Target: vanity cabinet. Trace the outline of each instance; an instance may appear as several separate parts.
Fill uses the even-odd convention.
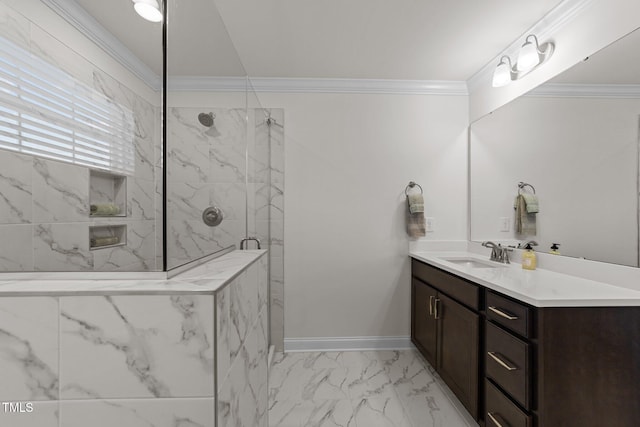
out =
[[[536,307],[413,259],[412,264],[412,341],[482,427],[628,427],[640,425],[640,307]]]
[[[480,316],[477,311],[479,301],[478,296],[478,287],[461,279],[442,274],[443,272],[432,267],[414,262],[412,285],[412,341],[427,360],[432,365],[474,418],[478,417],[478,359]],[[451,290],[461,299],[456,299],[444,290]],[[471,307],[466,306],[460,300],[467,302]]]

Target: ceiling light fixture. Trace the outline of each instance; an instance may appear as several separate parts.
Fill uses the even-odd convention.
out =
[[[139,15],[143,18],[149,21],[154,22],[161,22],[163,18],[162,12],[160,11],[160,7],[157,0],[133,0],[134,8]]]
[[[540,65],[548,60],[554,50],[554,43],[548,42],[539,46],[537,36],[531,34],[527,36],[519,52],[517,62],[512,65],[511,60],[508,56],[503,55],[493,74],[493,87],[501,87],[507,85],[512,81],[520,79]]]

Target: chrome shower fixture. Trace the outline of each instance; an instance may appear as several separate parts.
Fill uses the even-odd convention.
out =
[[[206,127],[212,127],[214,124],[214,120],[217,116],[212,112],[208,112],[210,113],[201,113],[198,115],[198,119],[201,124]]]

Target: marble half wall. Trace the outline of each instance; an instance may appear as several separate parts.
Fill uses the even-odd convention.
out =
[[[26,296],[0,298],[0,402],[23,404],[24,412],[0,406],[0,426],[35,427],[75,427],[83,426],[164,427],[267,426],[267,366],[268,352],[267,329],[267,256],[262,256],[219,291],[204,294],[182,293],[167,295],[150,294],[144,295]]]

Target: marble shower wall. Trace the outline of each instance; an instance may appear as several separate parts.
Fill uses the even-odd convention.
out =
[[[168,132],[168,157],[167,161],[168,187],[168,229],[167,244],[169,269],[221,250],[232,245],[239,246],[240,240],[246,236],[256,236],[262,241],[262,248],[269,249],[274,259],[271,270],[271,280],[282,284],[283,270],[284,141],[284,109],[269,109],[275,122],[270,128],[266,123],[265,110],[236,108],[206,108],[172,107],[169,111],[167,126]],[[223,211],[224,219],[218,227],[209,227],[202,222],[202,211],[209,206],[217,206]],[[207,128],[198,121],[198,114],[210,112],[215,115],[214,126]],[[276,299],[276,304],[282,305],[281,289]],[[247,128],[246,115],[255,126]]]
[[[246,210],[246,190],[245,185],[246,163],[245,159],[246,143],[246,131],[245,110],[216,108],[209,109],[172,107],[168,109],[167,126],[167,210],[167,245],[168,267],[172,268],[216,252],[235,244],[239,245],[240,239],[245,236]],[[202,221],[202,213],[208,206],[218,206],[225,217],[218,227],[209,227]],[[214,126],[207,128],[198,121],[199,113],[215,113]]]
[[[91,62],[10,7],[5,1],[0,1],[0,37],[66,72],[78,84],[91,87],[97,94],[133,113],[134,125],[135,172],[126,179],[127,208],[125,217],[93,219],[89,217],[89,168],[0,149],[0,241],[12,243],[0,246],[0,271],[141,271],[162,269],[161,249],[156,238],[157,220],[162,218],[156,183],[161,179],[160,138],[157,130],[160,126],[160,110],[130,88],[111,76],[107,60],[102,68]],[[89,251],[89,226],[110,224],[127,225],[127,245]]]

